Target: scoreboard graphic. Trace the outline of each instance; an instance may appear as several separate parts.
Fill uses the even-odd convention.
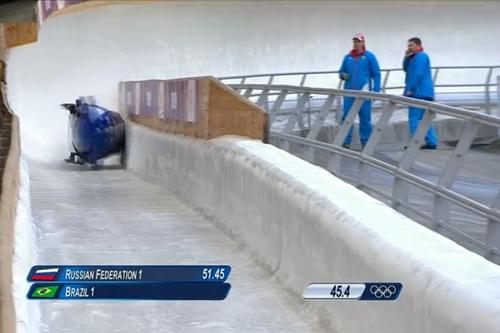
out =
[[[226,282],[231,272],[231,267],[226,265],[174,266],[132,266],[33,266],[28,275],[28,281],[33,282],[27,294],[28,299],[45,300],[49,299],[68,300],[120,300],[224,300],[227,296],[231,287],[230,283]]]
[[[303,294],[303,298],[309,300],[349,300],[372,301],[394,301],[398,299],[403,288],[402,284],[398,282],[368,282],[366,283],[315,283],[308,285]]]
[[[38,300],[166,300],[217,301],[224,300],[228,295],[232,285],[227,282],[231,272],[231,267],[227,265],[172,265],[168,266],[150,265],[79,266],[51,266],[45,265],[32,267],[27,278],[32,283],[27,295],[27,299]],[[402,283],[396,282],[381,282],[345,283],[311,283],[305,289],[302,297],[306,300],[348,300],[371,301],[394,301],[398,299],[403,289]]]

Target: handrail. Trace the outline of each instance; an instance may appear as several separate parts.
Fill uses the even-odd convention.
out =
[[[219,77],[219,80],[239,79],[246,78],[264,77],[271,76],[275,77],[278,76],[286,76],[301,75],[308,74],[306,75],[325,74],[337,74],[340,72],[337,70],[323,70],[321,71],[308,71],[286,72],[279,72],[263,73],[244,75],[238,75]],[[489,66],[485,65],[486,66],[437,66],[431,67],[432,70],[451,69],[481,69],[500,68],[500,65],[493,65]],[[403,71],[403,68],[389,68],[385,69],[381,69],[381,72],[396,71]]]
[[[500,131],[500,118],[489,115],[439,103],[383,93],[342,89],[309,87],[286,85],[249,84],[230,84],[231,87],[246,96],[257,98],[257,103],[270,113],[270,123],[274,120],[288,96],[292,97],[295,105],[292,112],[287,115],[287,122],[282,132],[270,131],[270,142],[323,167],[342,178],[348,180],[342,171],[341,158],[349,158],[359,163],[358,177],[353,182],[359,187],[372,192],[378,192],[370,183],[367,167],[375,168],[393,176],[395,180],[392,186],[392,193],[389,197],[394,208],[403,212],[415,213],[429,220],[436,230],[445,230],[481,249],[487,257],[500,256],[500,238],[493,235],[500,235],[500,212],[495,203],[490,207],[453,190],[452,186],[457,177],[465,155],[469,149],[476,134],[479,126],[491,126]],[[436,183],[411,172],[417,154],[432,120],[439,114],[449,116],[464,122],[464,129],[454,150]],[[393,165],[374,156],[375,149],[381,138],[383,130],[388,126],[391,115],[397,107],[418,107],[426,110],[425,115],[415,135],[399,163]],[[340,147],[360,110],[363,100],[382,103],[382,113],[366,146],[359,152]],[[449,223],[450,204],[459,206],[475,216],[488,220],[487,231],[491,236],[485,241],[457,229]],[[347,96],[355,99],[347,118],[337,129],[333,142],[328,143],[316,140],[320,129],[324,125],[328,112],[334,109],[334,99]],[[433,195],[432,212],[427,213],[409,205],[410,184]],[[302,127],[307,133],[295,130],[296,126],[301,124],[304,114],[310,111],[306,105],[311,95],[321,98],[324,104],[316,112],[317,116],[309,128]],[[328,158],[321,159],[316,158],[318,154],[327,154]],[[278,97],[273,101],[268,101],[270,95]],[[291,144],[299,145],[298,151]],[[497,197],[500,201],[500,190]]]
[[[291,93],[302,93],[306,92],[310,94],[323,95],[328,95],[332,94],[338,96],[361,97],[374,100],[386,102],[391,101],[406,106],[414,106],[422,108],[428,108],[443,114],[455,117],[460,115],[465,120],[475,120],[487,125],[498,125],[500,128],[500,118],[485,114],[473,112],[465,109],[442,104],[434,102],[389,94],[345,89],[307,87],[303,87],[290,85],[274,85],[270,86],[265,84],[230,84],[229,86],[237,90],[247,89],[260,90],[264,90],[269,89],[281,91],[285,90]]]
[[[496,71],[500,72],[500,65],[492,66],[438,66],[432,67],[433,72],[433,80],[436,90],[436,100],[459,106],[472,105],[470,104],[483,106],[487,113],[491,115],[492,105],[496,104],[500,105],[500,100],[497,100],[497,96],[494,90],[497,86],[493,79],[493,72]],[[342,81],[338,78],[338,70],[323,70],[321,71],[284,72],[276,73],[265,73],[245,75],[240,75],[220,77],[219,79],[227,84],[233,84],[229,80],[239,80],[238,84],[248,84],[248,79],[255,78],[259,78],[266,79],[268,85],[273,85],[275,78],[284,77],[295,77],[295,80],[300,80],[299,86],[307,86],[312,84],[306,84],[308,76],[321,75],[332,75],[331,85],[338,79],[339,89]],[[440,83],[439,77],[444,71],[453,70],[487,70],[484,79],[477,82],[471,83],[467,82],[463,83],[450,83],[444,82]],[[400,90],[404,88],[404,82],[390,83],[389,78],[392,72],[404,72],[401,68],[381,69],[383,75],[382,80],[381,91]],[[459,90],[470,88],[474,90],[466,92],[462,91],[445,91],[451,88],[462,88]],[[453,96],[452,101],[447,97],[442,96]],[[463,94],[468,94],[465,100],[463,98]]]

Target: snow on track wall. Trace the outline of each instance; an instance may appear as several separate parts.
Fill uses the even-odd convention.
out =
[[[40,314],[40,303],[27,301],[26,294],[30,286],[26,279],[27,273],[36,262],[37,249],[36,244],[36,238],[37,236],[32,219],[31,210],[30,183],[28,163],[23,155],[21,155],[20,162],[20,182],[19,195],[16,213],[16,225],[14,231],[13,276],[13,291],[16,314],[16,333],[35,333],[39,332]]]
[[[128,169],[172,190],[206,215],[211,217],[236,240],[245,244],[259,263],[271,271],[290,292],[300,297],[305,287],[311,282],[325,282],[400,281],[405,285],[401,297],[397,302],[310,302],[311,307],[339,332],[496,332],[500,327],[500,268],[445,238],[423,227],[323,170],[272,146],[244,138],[222,137],[208,142],[157,132],[135,124],[128,124]]]

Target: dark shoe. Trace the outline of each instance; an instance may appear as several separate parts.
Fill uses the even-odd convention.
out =
[[[420,149],[434,150],[438,148],[437,147],[436,145],[431,145],[427,144],[420,147]],[[403,149],[406,150],[408,149],[408,146],[404,146]]]
[[[75,163],[75,158],[76,154],[72,152],[68,158],[67,158],[63,160],[67,163]]]
[[[350,149],[350,144],[348,144],[344,143],[342,146],[343,148]]]
[[[437,146],[435,145],[430,144],[426,144],[426,145],[420,147],[420,149],[433,150],[437,149]]]

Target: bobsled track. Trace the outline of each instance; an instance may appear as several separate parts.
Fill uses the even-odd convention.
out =
[[[97,7],[84,2],[54,13],[41,24],[37,42],[9,49],[6,54],[7,76],[0,97],[0,160],[3,171],[0,218],[0,332],[194,332],[212,330],[223,332],[500,332],[499,210],[500,194],[498,139],[500,124],[500,89],[492,83],[497,75],[500,87],[500,69],[483,58],[477,44],[500,39],[500,4],[488,2],[455,4],[447,2],[322,2],[280,1],[276,2],[100,1]],[[153,129],[127,119],[125,169],[111,157],[100,170],[62,163],[68,152],[67,115],[57,107],[80,96],[95,96],[98,105],[119,111],[119,83],[125,81],[192,77],[211,74],[266,110],[271,118],[269,143],[234,135],[204,140]],[[377,135],[363,154],[341,148],[337,133],[347,133],[324,114],[334,114],[342,93],[335,85],[307,84],[310,77],[332,73],[310,73],[338,66],[354,32],[366,31],[369,46],[380,58],[382,68],[398,68],[406,39],[415,34],[414,26],[402,19],[409,15],[423,23],[422,35],[440,75],[453,79],[450,84],[443,81],[440,103],[421,104],[432,111],[443,140],[451,144],[436,151],[417,153],[417,146],[402,150],[404,109],[414,101],[399,96],[397,74],[385,79],[385,94],[365,93],[362,97],[374,101],[374,118],[388,136]],[[30,267],[34,265],[162,265],[221,264],[232,266],[228,299],[219,302],[99,301],[28,301],[26,276]],[[306,285],[316,282],[373,282],[377,281],[401,282],[404,286],[400,299],[394,302],[306,301],[301,297]],[[392,203],[403,193],[383,172],[392,172],[393,179],[435,190],[419,194],[411,212],[431,210],[435,201],[448,199],[474,209],[457,214],[463,236],[434,230]],[[464,71],[479,69],[455,67],[449,75],[443,66],[471,65],[485,65],[487,80],[476,85]],[[353,170],[362,170],[368,160],[372,179],[381,195],[376,196]],[[449,158],[470,150],[472,155],[463,163],[463,173],[444,166]],[[447,41],[447,52],[440,51],[439,31],[454,31]],[[442,167],[455,176],[435,186],[424,186],[440,177]],[[236,76],[247,73],[276,73],[289,71],[288,75]],[[352,15],[363,15],[356,27]],[[498,47],[490,53],[500,60]],[[448,54],[460,46],[459,56]],[[333,154],[350,159],[331,160]],[[473,42],[462,36],[474,35]],[[489,22],[488,35],[483,24]]]

